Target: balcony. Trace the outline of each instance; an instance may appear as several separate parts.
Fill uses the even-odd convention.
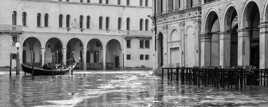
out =
[[[0,25],[0,34],[10,34],[14,35],[18,34],[22,34],[23,31],[22,26],[16,25]]]
[[[125,34],[125,38],[150,38],[148,39],[152,38],[153,34],[154,36],[153,32],[149,31],[151,30],[147,31],[142,31],[136,30],[133,30],[129,31],[125,31],[126,35]]]

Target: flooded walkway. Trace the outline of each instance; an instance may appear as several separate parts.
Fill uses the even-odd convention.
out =
[[[198,87],[190,85],[183,85],[173,82],[162,81],[160,77],[152,75],[152,72],[144,71],[135,72],[131,71],[124,71],[120,72],[80,72],[72,76],[68,75],[58,76],[40,76],[36,77],[32,80],[31,76],[22,76],[9,78],[8,73],[0,73],[0,101],[1,107],[55,107],[167,107],[190,106],[240,106],[244,107],[259,106],[268,106],[268,88],[252,87],[247,88],[241,91],[231,90],[227,90],[205,87]]]

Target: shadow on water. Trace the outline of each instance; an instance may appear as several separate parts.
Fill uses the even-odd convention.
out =
[[[268,106],[268,88],[253,87],[249,87],[243,90],[232,90],[201,86],[183,84],[179,81],[167,81],[146,72],[142,73],[100,73],[76,74],[72,76],[68,75],[58,76],[36,76],[33,81],[32,76],[13,76],[10,79],[8,75],[0,75],[0,104],[4,107],[27,107],[31,106],[44,107],[114,107],[166,107],[189,106],[197,106],[195,107],[204,106]]]

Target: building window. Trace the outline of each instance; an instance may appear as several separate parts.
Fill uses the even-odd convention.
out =
[[[145,48],[149,49],[150,47],[150,40],[145,40]]]
[[[127,6],[131,5],[130,4],[130,0],[127,0],[126,3]]]
[[[109,0],[106,0],[106,4],[109,4]]]
[[[27,14],[28,13],[24,12],[22,14],[22,24],[23,26],[27,26]]]
[[[131,40],[127,40],[127,48],[131,48]]]
[[[121,5],[121,0],[117,0],[117,4],[120,5]]]
[[[140,0],[140,6],[143,6],[143,0]]]
[[[149,1],[147,0],[145,0],[145,6],[148,7]]]
[[[70,28],[70,17],[71,19],[70,15],[67,15],[66,18],[66,28]]]
[[[90,3],[90,0],[87,0],[87,3]]]
[[[149,19],[146,19],[145,22],[145,30],[148,31],[149,29]]]
[[[79,26],[80,24],[80,29],[83,29],[83,18],[84,20],[83,15],[80,15],[80,17],[79,24],[80,22]]]
[[[90,16],[87,16],[87,20],[86,24],[87,22],[86,28],[89,29],[90,29]]]
[[[127,54],[127,60],[131,60],[131,55],[129,54]]]
[[[110,22],[110,18],[108,17],[106,17],[106,30],[109,30]]]
[[[17,25],[17,12],[15,11],[13,11],[12,16],[12,25]]]
[[[69,0],[66,0],[66,2],[69,2]]]
[[[99,18],[99,28],[101,31],[103,22],[103,17],[101,15]]]
[[[144,60],[144,55],[141,54],[140,56],[140,60]]]
[[[140,40],[140,48],[144,48],[144,40]]]
[[[102,4],[102,0],[99,0],[99,4]]]
[[[41,13],[38,13],[37,16],[37,27],[41,27]]]
[[[49,16],[47,12],[45,15],[44,22],[44,26],[47,27],[48,27],[49,21]]]
[[[126,23],[126,30],[128,30],[129,32],[130,28],[130,18],[127,18]]]
[[[143,29],[143,19],[140,19],[140,31],[144,30]]]
[[[59,27],[62,28],[63,26],[63,15],[61,13],[59,16]]]
[[[83,3],[83,0],[80,0],[80,3]]]
[[[118,30],[121,30],[122,26],[122,18],[120,16],[118,19]]]
[[[145,60],[149,60],[149,55],[145,55]]]
[[[193,6],[193,0],[187,0],[187,8],[192,8]]]

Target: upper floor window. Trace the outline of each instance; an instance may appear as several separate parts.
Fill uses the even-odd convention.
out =
[[[144,30],[143,29],[143,19],[140,19],[140,31]]]
[[[143,6],[143,0],[140,0],[140,6]]]
[[[22,24],[23,26],[27,26],[27,14],[28,13],[24,12],[22,14]]]
[[[99,18],[99,29],[102,29],[103,21],[103,17],[101,15]]]
[[[118,19],[118,30],[121,30],[122,26],[122,18],[120,16]]]
[[[110,18],[108,17],[106,17],[106,30],[109,30],[110,24]]]
[[[87,3],[90,3],[92,1],[88,0],[87,1]]]
[[[83,3],[83,0],[80,0],[80,3]]]
[[[17,25],[17,13],[18,12],[14,11],[12,13],[12,25]]]
[[[145,22],[145,31],[148,31],[149,29],[149,19],[146,19]]]
[[[131,55],[129,54],[127,54],[127,60],[131,60]]]
[[[66,17],[66,28],[70,28],[70,20],[71,16],[68,14]]]
[[[83,15],[80,15],[80,16],[79,20],[80,18],[79,23],[80,23],[79,26],[80,24],[80,29],[83,29],[83,18],[84,20]]]
[[[145,55],[145,60],[149,60],[149,55]]]
[[[63,15],[61,13],[59,16],[59,27],[62,28],[63,26]]]
[[[44,26],[47,27],[48,27],[49,21],[49,17],[48,13],[46,13],[44,19]]]
[[[145,6],[147,7],[149,3],[149,0],[145,0]]]
[[[140,48],[144,48],[144,40],[140,40]]]
[[[126,0],[126,5],[129,6],[130,4],[130,0]]]
[[[90,18],[91,20],[90,16],[87,16],[87,20],[86,24],[87,22],[86,28],[89,29],[90,29]]]
[[[145,40],[145,48],[149,49],[150,47],[150,40]]]
[[[126,43],[127,41],[127,48],[131,48],[131,40],[127,40]]]
[[[150,47],[150,40],[145,40],[141,39],[140,42],[140,48],[145,48],[149,49]]]
[[[121,0],[117,0],[117,4],[120,5],[121,5]]]
[[[102,4],[102,0],[99,0],[99,4]]]
[[[187,8],[192,8],[193,6],[193,0],[187,0]]]
[[[140,56],[140,60],[144,60],[144,55],[142,53]]]
[[[126,30],[130,30],[130,19],[129,16],[126,20]]]
[[[66,0],[66,2],[69,2],[69,0]]]
[[[37,16],[37,27],[41,27],[41,13],[38,13]]]
[[[109,4],[109,0],[105,0],[107,1],[104,3]]]

